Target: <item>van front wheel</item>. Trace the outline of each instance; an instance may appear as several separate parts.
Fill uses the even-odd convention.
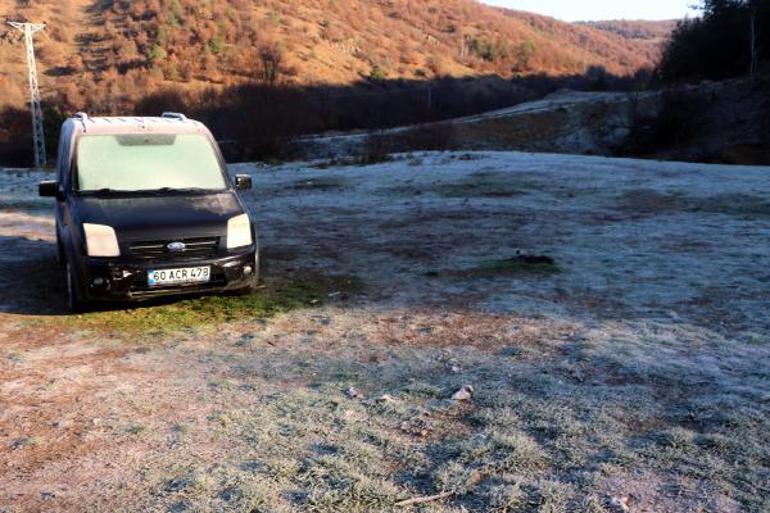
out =
[[[60,266],[65,264],[66,257],[65,259],[64,247],[57,229],[56,238],[56,264]]]
[[[71,264],[67,261],[66,266],[67,294],[68,294],[68,308],[74,313],[80,313],[85,311],[87,304],[82,298],[78,284],[78,279],[75,270]]]

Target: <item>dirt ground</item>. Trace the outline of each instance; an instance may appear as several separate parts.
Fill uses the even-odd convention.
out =
[[[315,163],[274,166],[233,165],[231,171],[253,175],[256,189],[245,196],[258,222],[265,259],[266,288],[250,300],[197,300],[73,316],[66,315],[62,272],[55,266],[50,204],[34,197],[35,185],[45,175],[21,170],[0,171],[0,512],[372,512],[376,511],[475,512],[716,512],[767,512],[770,505],[770,169],[514,153],[435,153],[398,156],[394,161],[365,167],[338,167]],[[297,288],[300,281],[313,293],[290,301],[273,299]],[[437,494],[443,498],[415,506],[400,501]],[[473,388],[468,400],[451,399],[466,384]],[[521,257],[550,256],[537,265]]]

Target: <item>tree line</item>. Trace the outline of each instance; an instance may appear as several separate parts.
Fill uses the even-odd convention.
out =
[[[708,79],[719,80],[755,74],[766,69],[770,60],[770,0],[702,0],[702,16],[694,19],[686,19],[678,24],[664,52],[659,68],[660,78],[666,83],[675,83]]]

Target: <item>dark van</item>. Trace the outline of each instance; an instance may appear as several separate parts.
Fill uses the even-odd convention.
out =
[[[60,135],[56,180],[39,183],[39,195],[56,198],[56,233],[59,259],[65,265],[69,305],[74,310],[81,310],[90,303],[100,301],[137,301],[160,296],[211,292],[251,290],[258,278],[259,258],[257,234],[249,214],[237,192],[252,188],[249,175],[237,175],[231,181],[218,147],[209,130],[202,124],[177,113],[165,113],[160,117],[91,117],[80,113],[64,122]]]

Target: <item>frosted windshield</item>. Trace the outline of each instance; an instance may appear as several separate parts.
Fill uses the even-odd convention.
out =
[[[116,191],[146,191],[162,189],[192,189],[221,190],[227,187],[219,161],[209,140],[201,135],[179,134],[119,134],[115,135],[86,135],[79,138],[77,146],[77,189],[82,192],[95,191],[106,189]]]

